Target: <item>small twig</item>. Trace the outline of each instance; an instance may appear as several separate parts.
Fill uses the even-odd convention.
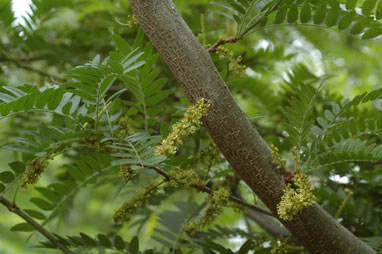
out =
[[[67,254],[72,254],[72,253],[66,246],[59,242],[58,238],[48,231],[40,224],[36,221],[20,208],[15,204],[10,202],[10,201],[3,197],[0,197],[0,203],[7,207],[9,211],[14,213],[21,217],[23,219],[29,224],[42,234],[44,236],[53,244],[64,253]]]
[[[235,196],[231,195],[230,194],[229,200],[235,203],[250,209],[269,216],[275,217],[271,212],[259,206],[251,204],[248,203]],[[189,186],[202,192],[203,192],[207,193],[211,195],[213,194],[213,190],[203,185],[191,185]],[[154,167],[149,167],[147,168],[152,169],[165,178],[164,181],[169,181],[170,179],[169,175],[164,171],[158,168]]]
[[[67,82],[67,79],[61,78],[57,76],[53,75],[38,69],[36,69],[30,66],[22,64],[18,60],[10,58],[10,57],[4,55],[0,57],[0,61],[9,62],[14,63],[17,67],[30,71],[37,73],[42,76],[57,80],[58,81],[63,82]],[[25,63],[25,60],[21,60],[24,61]]]
[[[220,45],[223,45],[227,43],[235,43],[239,40],[238,39],[236,36],[232,36],[234,37],[231,37],[227,39],[223,38],[218,40],[215,44],[210,47],[207,51],[210,53],[216,52],[217,50]]]

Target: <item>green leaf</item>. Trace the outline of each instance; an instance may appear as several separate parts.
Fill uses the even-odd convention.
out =
[[[59,87],[61,88],[56,89],[52,92],[50,96],[52,96],[48,99],[48,103],[47,106],[49,110],[53,110],[57,108],[59,105],[62,99],[65,92],[65,88],[63,87]]]
[[[169,80],[166,78],[162,78],[155,81],[146,87],[144,89],[144,93],[146,97],[149,97],[154,94],[161,90],[167,82]]]
[[[112,247],[112,244],[109,238],[106,236],[102,234],[98,234],[97,236],[99,241],[102,246],[108,248]]]
[[[380,20],[381,18],[382,20],[382,1],[380,0],[377,6],[376,11],[376,19]]]
[[[51,184],[47,187],[54,189],[58,194],[62,196],[67,195],[70,191],[70,187],[62,183],[55,183]]]
[[[382,28],[371,28],[369,29],[362,35],[362,39],[371,39],[381,35],[382,33]]]
[[[30,201],[38,207],[43,210],[49,211],[54,209],[54,205],[53,205],[42,199],[38,198],[31,198],[31,200]]]
[[[352,23],[354,19],[355,13],[354,11],[350,11],[352,12],[348,12],[344,15],[339,23],[338,28],[341,30],[343,30],[349,27]]]
[[[173,93],[173,91],[169,89],[165,90],[163,90],[148,98],[147,97],[146,103],[147,101],[147,106],[151,106],[155,105],[160,102],[160,101],[164,99],[169,95]]]
[[[15,97],[13,97],[9,95],[4,93],[0,93],[0,100],[5,101],[3,102],[8,103],[15,100]]]
[[[40,193],[46,198],[50,201],[56,203],[60,201],[60,197],[53,191],[51,189],[40,187],[35,187],[36,190]]]
[[[327,9],[327,5],[325,4],[321,4],[314,15],[313,20],[314,24],[318,24],[316,25],[323,23],[324,20],[326,15]]]
[[[142,29],[139,29],[139,30],[134,42],[133,48],[137,48],[142,47],[143,40],[144,36],[144,33]]]
[[[228,1],[230,5],[237,11],[242,14],[245,14],[246,12],[244,8],[239,4],[237,3],[233,0],[227,0],[227,3]]]
[[[311,19],[311,7],[307,0],[302,8],[300,16],[300,20],[302,23],[306,23],[310,21]]]
[[[112,39],[115,45],[119,51],[125,55],[128,55],[130,53],[131,49],[131,48],[127,41],[117,34],[113,34],[112,37]]]
[[[21,223],[19,224],[18,224],[14,226],[10,229],[11,231],[26,232],[30,232],[35,230],[35,228],[29,224],[27,223]]]
[[[4,171],[6,172],[1,172],[0,175],[0,181],[7,184],[12,182],[15,178],[14,174],[10,171]]]
[[[36,101],[35,107],[39,109],[41,109],[48,103],[48,99],[49,99],[54,89],[50,88],[52,89],[46,89],[41,93],[39,95],[37,100]]]
[[[276,14],[275,20],[274,22],[275,24],[279,24],[283,23],[286,17],[288,9],[288,7],[289,6],[285,5],[281,7]]]
[[[139,62],[138,62],[132,65],[128,68],[124,70],[124,73],[127,73],[136,69],[142,66],[146,63],[145,61],[141,61]]]
[[[3,88],[10,92],[17,97],[21,97],[27,95],[25,92],[15,87],[6,86],[2,86],[2,88]]]
[[[64,169],[65,167],[69,173],[75,180],[79,181],[83,181],[85,178],[85,177],[81,171],[81,170],[74,166],[69,164],[65,164],[67,165],[64,165]]]
[[[130,242],[128,246],[128,250],[132,253],[138,253],[139,249],[139,241],[137,236],[134,236]]]
[[[13,171],[15,172],[16,176],[17,176],[24,172],[25,170],[25,163],[19,161],[15,161],[13,162],[12,162],[8,164]]]
[[[248,239],[240,248],[238,252],[238,254],[247,254],[252,248],[253,243],[252,239]]]
[[[362,7],[362,13],[365,15],[369,15],[371,13],[375,6],[377,2],[377,0],[365,0],[365,1]]]
[[[0,194],[5,190],[5,186],[1,183],[0,184]]]
[[[40,220],[45,220],[46,218],[46,216],[39,212],[35,210],[29,209],[24,209],[25,212],[33,218]]]
[[[326,20],[325,24],[329,27],[335,26],[337,23],[339,16],[339,10],[334,8],[330,10],[326,19]]]
[[[364,17],[359,21],[351,28],[350,33],[354,35],[361,33],[366,27],[368,25],[372,22],[373,18],[371,17]]]
[[[244,7],[249,7],[249,1],[247,0],[238,0],[240,4]]]
[[[358,0],[346,0],[346,7],[348,10],[352,9],[353,10],[356,6]]]
[[[316,119],[319,124],[320,124],[322,128],[326,128],[324,127],[328,126],[328,122],[324,119],[320,117],[319,117]]]
[[[123,66],[119,63],[116,61],[112,59],[109,59],[108,62],[110,66],[113,70],[115,72],[118,74],[122,74],[124,70]]]
[[[289,9],[288,16],[287,14],[287,19],[288,23],[295,23],[297,21],[298,17],[298,9],[296,5],[292,5]]]
[[[114,244],[115,248],[117,248],[119,250],[124,250],[126,246],[125,247],[125,243],[122,238],[118,235],[117,234],[114,238]]]
[[[97,246],[97,242],[89,236],[84,233],[81,232],[80,235],[84,243],[88,246]]]
[[[325,110],[324,114],[327,120],[328,119],[330,121],[332,121],[334,118],[334,116],[330,110]]]

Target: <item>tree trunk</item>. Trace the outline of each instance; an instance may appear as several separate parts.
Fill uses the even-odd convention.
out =
[[[214,65],[210,56],[197,40],[192,32],[182,18],[171,0],[130,0],[133,11],[140,25],[155,47],[165,61],[184,90],[187,97],[192,103],[203,97],[208,100],[211,105],[208,115],[203,119],[203,124],[220,150],[237,173],[250,187],[273,213],[277,216],[277,205],[280,201],[285,185],[282,175],[277,171],[272,158],[271,150],[253,126],[234,100],[229,90]],[[376,252],[352,234],[335,220],[316,204],[314,206],[304,209],[291,221],[281,221],[308,251],[319,254],[375,254]]]

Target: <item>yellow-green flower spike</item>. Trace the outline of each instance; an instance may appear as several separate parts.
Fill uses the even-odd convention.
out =
[[[146,204],[151,197],[157,193],[159,187],[159,183],[152,182],[143,189],[138,192],[132,199],[124,203],[119,209],[115,211],[113,218],[116,223],[119,223],[123,221],[128,221],[132,215],[133,215],[141,208]]]
[[[204,97],[196,103],[188,108],[184,116],[180,121],[173,125],[172,129],[168,136],[163,140],[162,139],[161,145],[157,146],[154,153],[158,156],[169,154],[175,154],[178,148],[183,142],[180,138],[188,136],[195,132],[197,127],[199,127],[202,125],[201,118],[207,114],[210,104],[206,103]]]
[[[286,161],[282,159],[281,154],[280,156],[279,151],[277,147],[272,144],[270,146],[272,150],[272,156],[274,159],[272,163],[277,165],[277,169],[281,169],[286,167]]]
[[[121,117],[119,121],[120,126],[119,129],[118,136],[122,138],[126,137],[135,133],[135,132],[132,126],[128,123],[126,118],[125,117]]]
[[[169,184],[173,187],[177,188],[181,186],[185,186],[198,185],[203,184],[203,183],[199,177],[199,176],[194,170],[190,169],[188,170],[181,170],[183,171],[175,170],[171,170],[168,174],[169,180]]]
[[[228,49],[228,48],[221,46],[216,51],[217,54],[221,60],[226,59],[229,61],[229,70],[232,71],[232,70],[236,72],[238,75],[243,76],[245,75],[245,72],[246,66],[240,63],[242,61],[242,57],[240,56],[239,56],[235,59],[233,56],[233,51]]]
[[[213,223],[214,220],[221,214],[223,210],[223,206],[226,206],[229,201],[229,196],[230,196],[229,192],[225,188],[221,187],[219,188],[213,192],[212,196],[210,196],[209,201],[209,205],[203,217],[200,218],[199,221],[195,221],[191,222],[184,227],[185,231],[192,235],[196,235],[199,232],[205,227],[208,226]]]
[[[285,189],[284,188],[284,193],[282,197],[280,202],[277,207],[277,211],[280,218],[284,220],[291,221],[298,212],[302,211],[305,207],[309,207],[313,205],[316,198],[313,194],[314,187],[312,183],[309,179],[307,175],[300,170],[298,170],[294,177],[294,184],[299,188],[295,189],[289,183]]]
[[[119,173],[119,177],[123,183],[126,183],[130,181],[135,175],[134,171],[131,169],[130,165],[124,164],[125,165],[120,165]]]
[[[36,158],[27,162],[28,167],[24,173],[21,180],[21,187],[26,188],[28,184],[33,184],[37,183],[38,180],[44,169],[48,166],[48,162],[47,159]]]

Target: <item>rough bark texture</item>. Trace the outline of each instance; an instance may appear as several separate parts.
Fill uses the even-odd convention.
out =
[[[186,95],[190,101],[194,102],[203,97],[211,103],[210,111],[203,121],[205,127],[225,157],[238,174],[251,188],[276,216],[276,209],[283,193],[282,191],[285,185],[280,174],[275,167],[270,149],[235,102],[228,88],[219,74],[206,50],[202,47],[184,21],[171,0],[130,0],[133,11],[140,25],[157,50],[166,62],[184,90]],[[375,251],[352,234],[317,205],[305,209],[289,222],[281,221],[307,250],[312,253],[323,254],[375,254]]]

